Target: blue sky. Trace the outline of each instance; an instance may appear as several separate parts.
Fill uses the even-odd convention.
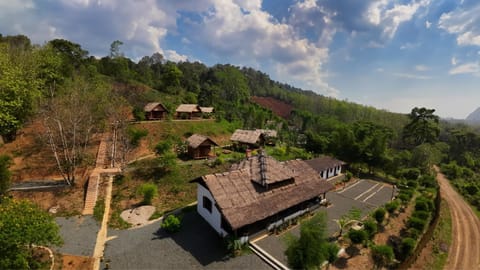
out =
[[[134,61],[158,51],[172,61],[199,61],[209,65],[224,63],[253,67],[269,74],[273,79],[325,95],[393,111],[406,113],[416,106],[435,108],[441,117],[464,118],[480,105],[480,0],[301,0],[120,0],[18,0],[14,1],[0,0],[0,32],[4,35],[25,34],[38,44],[57,38],[64,38],[80,44],[93,55],[100,57],[107,55],[112,41],[121,40],[124,44],[120,49]]]

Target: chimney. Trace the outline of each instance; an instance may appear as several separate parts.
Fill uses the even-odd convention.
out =
[[[250,149],[246,149],[246,157],[247,159],[251,157],[251,150]]]

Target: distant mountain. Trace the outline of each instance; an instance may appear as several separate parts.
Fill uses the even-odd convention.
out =
[[[467,116],[466,121],[469,123],[474,123],[479,124],[480,122],[480,107],[478,107],[475,111],[471,113]]]

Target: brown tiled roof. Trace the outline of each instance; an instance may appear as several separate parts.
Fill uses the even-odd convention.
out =
[[[307,164],[303,161],[299,160],[293,160],[283,163],[275,162],[268,163],[273,169],[281,167],[284,172],[289,172],[283,178],[293,176],[293,182],[276,188],[266,189],[252,181],[252,170],[255,175],[255,166],[247,166],[252,164],[247,161],[237,169],[229,172],[207,175],[193,181],[203,182],[212,194],[220,210],[227,221],[234,230],[261,220],[274,215],[284,210],[316,197],[332,189],[334,187],[324,180]],[[272,174],[272,179],[278,179],[282,178],[279,174]]]
[[[237,129],[232,135],[230,139],[231,141],[235,141],[243,143],[253,144],[257,143],[262,133],[257,130],[245,130]]]
[[[176,112],[183,113],[189,113],[200,112],[200,107],[196,104],[181,104],[177,107]]]
[[[188,138],[187,137],[187,141],[190,147],[195,148],[199,147],[200,145],[206,141],[209,141],[211,145],[212,144],[218,146],[218,144],[208,137],[202,135],[196,134],[194,134]]]
[[[249,171],[251,180],[260,184],[271,184],[294,178],[298,173],[293,170],[285,165],[285,163],[281,163],[270,156],[265,155],[262,153],[260,154],[243,160],[239,163],[232,165],[231,170],[235,170],[242,169]]]
[[[328,169],[333,168],[340,165],[345,165],[346,163],[342,161],[329,156],[323,156],[313,159],[304,161],[318,172],[321,172]]]
[[[153,103],[149,103],[144,106],[144,110],[145,112],[149,112],[153,110],[158,106],[160,105],[163,109],[163,111],[167,111],[167,110],[161,103],[157,102],[151,102]]]
[[[214,109],[214,107],[200,107],[200,111],[203,113],[213,113]]]

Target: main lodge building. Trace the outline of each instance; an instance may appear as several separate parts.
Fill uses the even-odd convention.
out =
[[[198,202],[197,209],[198,213],[222,236],[233,234],[238,237],[251,235],[273,227],[301,214],[318,207],[320,201],[325,198],[325,194],[334,187],[320,176],[317,171],[304,161],[300,160],[292,160],[284,162],[280,162],[260,151],[258,155],[250,157],[233,166],[229,172],[206,175],[191,181],[198,183],[197,198]]]

